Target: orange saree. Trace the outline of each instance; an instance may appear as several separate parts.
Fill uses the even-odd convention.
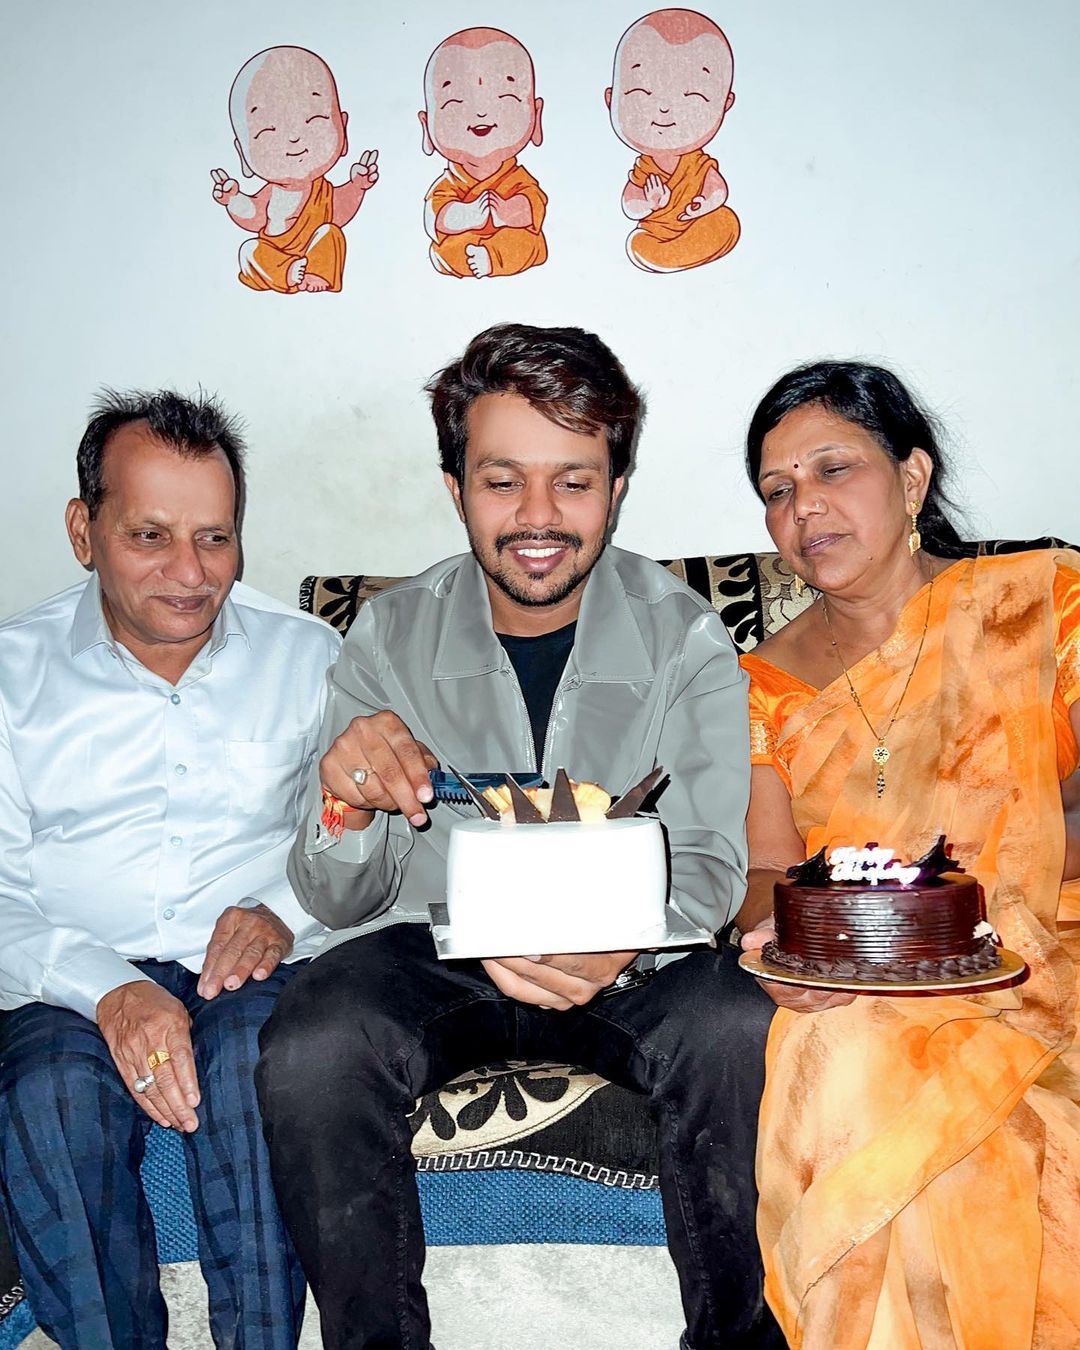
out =
[[[753,759],[776,768],[791,793],[794,818],[810,855],[824,845],[879,843],[916,857],[945,833],[953,855],[984,887],[989,915],[1005,946],[1021,954],[1031,969],[1023,986],[978,996],[858,997],[851,1005],[809,1015],[778,1009],[770,1035],[759,1141],[759,1234],[766,1266],[766,1294],[792,1346],[815,1350],[1060,1350],[1080,1346],[1080,1049],[1076,1037],[1080,941],[1075,886],[1061,886],[1066,836],[1059,783],[1079,761],[1067,710],[1080,696],[1080,554],[1050,551],[957,561],[936,578],[924,649],[889,741],[888,788],[880,800],[875,796],[871,737],[842,678],[819,692],[751,653],[742,660],[750,676]],[[906,605],[894,635],[849,672],[873,723],[885,723],[910,672],[927,612],[926,587]]]

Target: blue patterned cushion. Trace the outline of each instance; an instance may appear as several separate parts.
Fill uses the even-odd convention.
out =
[[[614,1245],[663,1245],[666,1237],[657,1189],[630,1189],[583,1180],[578,1177],[523,1170],[458,1169],[420,1173],[418,1180],[428,1245],[487,1245],[509,1243],[596,1243]],[[164,1263],[197,1259],[197,1239],[180,1135],[154,1126],[150,1132],[141,1174],[155,1221],[159,1258]]]

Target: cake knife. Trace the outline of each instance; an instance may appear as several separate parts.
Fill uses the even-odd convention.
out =
[[[509,774],[501,772],[463,774],[442,769],[433,769],[429,774],[435,800],[461,804],[465,804],[473,800],[467,789],[471,787],[481,793],[488,787],[498,788],[504,784],[509,777],[513,777],[522,787],[540,787],[543,782],[541,775],[534,773]]]
[[[462,791],[466,794],[466,798],[478,807],[482,815],[491,820],[499,820],[500,814],[495,806],[485,798],[469,779],[469,777],[454,770],[453,766],[448,765],[450,772],[456,780],[455,792],[459,795],[440,797],[438,785],[434,781],[435,774],[441,771],[432,771],[433,787],[437,800],[463,801],[460,795]],[[507,778],[507,782],[513,781]]]

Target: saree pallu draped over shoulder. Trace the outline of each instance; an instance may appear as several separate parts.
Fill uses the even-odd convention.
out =
[[[1080,694],[1080,554],[1050,551],[967,560],[950,565],[935,581],[924,649],[892,732],[887,792],[876,799],[870,735],[842,680],[817,692],[750,654],[752,724],[765,704],[783,713],[769,728],[759,718],[754,737],[790,787],[794,817],[808,850],[875,841],[908,857],[920,856],[943,833],[954,857],[984,888],[989,916],[1005,946],[1023,955],[1031,974],[1020,987],[968,997],[858,998],[850,1005],[808,1015],[778,1009],[769,1041],[759,1144],[759,1233],[767,1269],[766,1294],[792,1346],[821,1350],[1071,1350],[1080,1347],[1080,1057],[1077,1045],[1077,941],[1074,887],[1061,888],[1066,838],[1059,780],[1077,766],[1067,708]],[[926,587],[906,605],[894,636],[849,672],[872,719],[894,706],[911,669],[927,610]]]

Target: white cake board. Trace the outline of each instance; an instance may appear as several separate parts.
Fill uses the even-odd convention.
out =
[[[715,937],[708,930],[693,924],[668,906],[665,911],[665,923],[640,932],[615,934],[604,945],[585,943],[568,936],[566,951],[581,952],[594,951],[653,950],[698,945],[715,945]],[[554,954],[550,952],[511,953],[504,951],[492,951],[483,943],[455,941],[449,922],[446,902],[429,904],[432,934],[438,956],[441,960],[491,958],[502,956]]]

